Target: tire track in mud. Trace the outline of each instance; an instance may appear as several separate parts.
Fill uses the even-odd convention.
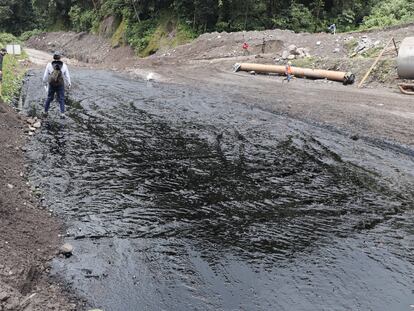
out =
[[[374,300],[363,298],[360,293],[377,297],[376,291],[388,289],[391,294],[383,296],[381,306],[394,307],[409,306],[408,300],[414,298],[409,285],[413,278],[405,274],[412,269],[412,246],[410,228],[413,197],[411,185],[414,174],[414,161],[411,155],[360,141],[356,142],[338,133],[240,104],[236,98],[195,88],[135,81],[103,71],[75,71],[76,83],[69,102],[69,119],[62,122],[52,115],[30,145],[31,181],[43,191],[45,205],[68,220],[68,238],[78,250],[73,259],[56,262],[56,270],[92,302],[112,310],[131,310],[138,302],[147,310],[181,310],[190,304],[197,310],[228,310],[241,307],[249,310],[288,309],[295,300],[299,310],[331,310],[338,304],[344,308],[371,307],[378,303]],[[26,84],[25,109],[33,114],[38,110],[43,95],[34,76]],[[398,238],[390,229],[400,226]],[[365,267],[375,267],[375,278]],[[390,278],[394,281],[384,287],[383,281]],[[384,264],[383,256],[395,259]]]

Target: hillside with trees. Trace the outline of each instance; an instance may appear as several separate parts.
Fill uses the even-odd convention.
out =
[[[414,20],[414,0],[272,0],[81,0],[3,0],[0,6],[0,31],[21,35],[23,32],[36,30],[40,31],[65,30],[84,31],[100,33],[103,20],[110,16],[114,19],[113,44],[131,44],[138,52],[146,50],[150,52],[151,38],[156,34],[162,36],[163,29],[173,26],[180,37],[176,43],[184,42],[204,32],[217,31],[226,31],[259,30],[279,28],[292,30],[296,32],[317,32],[326,31],[329,24],[335,23],[339,32],[393,25]],[[160,30],[160,24],[164,24]]]

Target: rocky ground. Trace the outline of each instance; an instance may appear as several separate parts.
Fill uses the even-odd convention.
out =
[[[46,310],[67,311],[77,309],[77,302],[70,298],[63,287],[56,282],[52,282],[48,277],[49,261],[58,255],[61,242],[62,224],[53,217],[47,210],[41,209],[36,193],[36,189],[32,189],[26,181],[25,174],[24,144],[29,131],[28,124],[17,115],[14,110],[0,102],[0,234],[0,311],[9,311],[42,311]],[[31,125],[33,132],[38,125],[34,121]]]

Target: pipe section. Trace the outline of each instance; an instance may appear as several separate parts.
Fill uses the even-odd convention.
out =
[[[405,79],[414,79],[414,37],[406,37],[402,42],[400,46],[397,63],[398,65],[398,74],[400,78]]]
[[[304,78],[304,77],[314,79],[325,79],[342,82],[344,84],[353,84],[355,80],[354,74],[347,72],[343,72],[326,70],[312,69],[296,67],[292,66],[292,73],[294,76]],[[269,65],[249,63],[242,63],[234,65],[235,71],[253,71],[259,73],[276,73],[281,75],[285,75],[285,66],[275,65]]]

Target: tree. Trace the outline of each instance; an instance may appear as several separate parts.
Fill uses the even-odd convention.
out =
[[[0,6],[0,29],[3,31],[10,32],[15,34],[19,34],[25,30],[32,28],[34,25],[35,17],[31,0],[3,0]]]

